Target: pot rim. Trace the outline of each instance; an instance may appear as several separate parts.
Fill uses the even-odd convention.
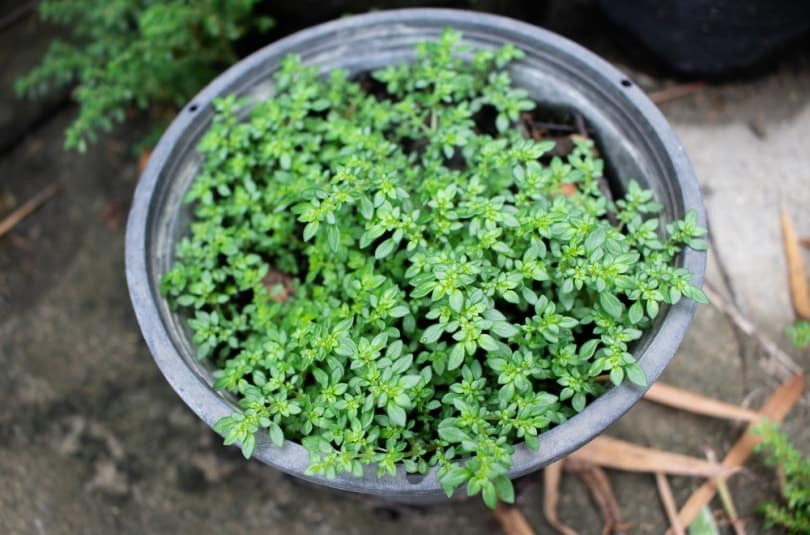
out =
[[[152,199],[165,166],[188,129],[195,126],[195,111],[209,105],[213,99],[225,93],[245,71],[259,66],[276,55],[324,34],[349,31],[358,27],[409,22],[439,21],[446,26],[462,25],[473,26],[501,35],[516,35],[528,42],[542,42],[579,61],[621,87],[625,105],[635,109],[653,130],[649,134],[656,136],[679,181],[679,200],[685,209],[696,210],[699,223],[705,226],[705,214],[697,179],[683,147],[663,115],[638,87],[616,68],[581,46],[547,30],[502,16],[456,9],[416,8],[383,11],[344,18],[310,27],[267,45],[229,68],[201,91],[178,114],[154,150],[136,188],[127,224],[125,247],[127,283],[136,318],[153,358],[172,387],[189,407],[211,427],[222,416],[233,412],[234,406],[215,391],[183,358],[172,339],[158,309],[159,290],[151,285],[148,266],[149,226],[155,207]],[[580,447],[601,433],[634,405],[647,390],[625,382],[588,403],[584,410],[567,421],[539,435],[540,449],[535,452],[522,443],[516,445],[509,477],[513,479],[552,463]],[[275,447],[263,433],[258,433],[254,457],[285,472],[324,486],[396,499],[435,497],[441,493],[435,466],[426,476],[407,474],[400,465],[396,475],[378,478],[370,465],[361,479],[344,473],[333,479],[303,473],[310,462],[302,445],[286,440],[282,448]],[[675,353],[696,310],[696,302],[683,299],[665,311],[665,316],[638,359],[648,378],[649,386],[655,382]],[[686,249],[682,254],[682,266],[693,273],[696,286],[702,286],[707,253]]]

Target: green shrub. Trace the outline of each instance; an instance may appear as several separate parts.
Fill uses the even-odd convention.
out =
[[[764,439],[755,449],[764,456],[765,463],[769,466],[779,467],[783,472],[785,480],[782,503],[766,502],[760,505],[759,510],[765,516],[766,528],[770,529],[774,526],[782,526],[791,533],[802,534],[810,533],[810,460],[803,458],[801,454],[789,441],[786,435],[775,423],[766,422],[755,428],[755,433]]]
[[[198,147],[205,160],[186,197],[195,206],[190,236],[179,242],[175,266],[163,277],[163,292],[189,315],[200,358],[210,358],[217,366],[215,388],[235,393],[243,411],[220,420],[215,428],[250,457],[260,430],[280,446],[284,439],[300,441],[311,454],[310,474],[362,473],[365,465],[376,463],[379,474],[394,474],[399,462],[409,472],[425,473],[435,464],[447,494],[466,481],[469,494],[481,493],[489,507],[514,495],[507,475],[516,443],[538,448],[537,433],[574,415],[606,388],[599,375],[618,385],[626,378],[642,386],[647,379],[628,349],[658,314],[660,304],[677,302],[683,296],[706,301],[688,271],[671,265],[682,246],[705,247],[694,213],[669,225],[664,240],[658,234],[658,203],[634,182],[615,205],[601,193],[597,179],[604,170],[591,141],[579,140],[567,159],[546,155],[555,143],[525,139],[516,125],[520,113],[535,107],[525,91],[513,87],[505,65],[523,54],[509,44],[498,51],[470,51],[458,44],[461,35],[448,30],[438,42],[420,44],[414,64],[395,65],[372,73],[382,88],[352,80],[339,69],[324,77],[292,56],[284,60],[275,78],[277,94],[255,106],[244,121],[238,120],[240,105],[232,96],[217,101],[214,122]],[[621,224],[612,227],[605,216],[612,211]]]
[[[71,94],[80,107],[78,115],[66,133],[65,147],[85,152],[88,143],[96,140],[98,131],[109,131],[115,122],[123,122],[128,107],[181,106],[222,69],[237,60],[231,44],[251,28],[266,30],[272,23],[272,19],[251,16],[256,0],[43,0],[39,7],[41,18],[69,27],[71,41],[54,40],[39,66],[16,82],[16,89],[21,95],[38,96],[57,86],[77,85]]]

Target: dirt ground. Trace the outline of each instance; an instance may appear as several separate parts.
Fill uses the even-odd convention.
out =
[[[0,216],[56,180],[64,186],[59,194],[0,241],[0,534],[270,533],[289,534],[497,533],[497,524],[479,501],[427,508],[393,508],[307,486],[254,461],[245,462],[236,449],[221,447],[219,438],[191,413],[161,376],[141,338],[131,310],[124,279],[123,244],[126,213],[138,175],[131,144],[143,134],[142,124],[119,131],[82,157],[62,151],[62,133],[76,112],[57,98],[42,105],[17,104],[10,95],[10,81],[43,49],[36,22],[28,21],[0,33],[0,51],[27,38],[31,46],[3,59],[0,130],[19,132],[0,154]],[[792,349],[783,330],[792,320],[778,220],[780,207],[790,210],[799,233],[810,237],[810,50],[805,47],[754,76],[712,85],[697,94],[661,105],[691,156],[701,182],[717,247],[713,251],[707,280],[722,288],[715,261],[722,257],[746,313],[805,369],[810,369],[810,352]],[[709,306],[703,306],[663,381],[727,401],[757,408],[778,382],[763,366],[763,352],[754,340],[738,340],[723,314]],[[741,426],[684,413],[642,402],[607,432],[612,436],[701,458],[709,447],[722,456],[741,434]],[[662,533],[667,523],[651,476],[609,472],[631,533]],[[751,534],[763,531],[754,511],[757,503],[778,493],[774,475],[755,461],[729,481],[733,499]],[[578,478],[567,474],[561,488],[560,517],[582,533],[599,533],[602,521]],[[607,56],[644,88],[655,89],[675,82],[642,70],[606,37],[575,25],[566,27],[568,34]],[[542,486],[529,484],[520,496],[521,509],[538,533],[550,532],[541,512]],[[803,401],[790,415],[784,427],[806,454],[810,448],[809,408]],[[701,480],[671,477],[676,500],[681,504]]]

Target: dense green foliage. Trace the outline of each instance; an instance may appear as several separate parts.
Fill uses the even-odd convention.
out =
[[[791,340],[794,346],[801,349],[810,346],[810,322],[803,320],[797,320],[789,327],[788,327],[786,331],[791,338]]]
[[[810,533],[810,459],[804,458],[800,452],[790,443],[785,433],[781,431],[776,424],[767,422],[758,426],[755,431],[764,439],[757,447],[757,451],[763,454],[767,465],[781,468],[784,475],[785,485],[783,489],[783,503],[767,502],[760,505],[760,510],[765,517],[766,527],[781,526],[787,529],[790,533],[803,534]]]
[[[377,464],[379,474],[393,474],[400,462],[408,472],[426,473],[435,464],[447,494],[466,482],[469,494],[481,492],[487,505],[512,500],[513,490],[507,475],[516,443],[538,448],[537,433],[574,415],[607,387],[597,376],[619,384],[626,378],[642,386],[646,379],[628,348],[659,313],[659,306],[688,297],[705,301],[688,271],[673,266],[673,258],[683,246],[706,247],[693,212],[659,234],[658,203],[634,182],[614,206],[597,185],[603,168],[591,141],[580,140],[567,158],[544,156],[554,143],[525,139],[515,125],[522,111],[534,108],[525,91],[513,87],[505,65],[523,53],[508,45],[498,51],[470,51],[458,44],[459,34],[448,30],[438,42],[419,44],[416,62],[388,67],[372,74],[386,89],[375,93],[338,70],[324,77],[290,56],[279,67],[274,98],[258,103],[242,121],[233,96],[217,101],[214,122],[198,147],[205,160],[186,197],[195,206],[191,234],[178,245],[176,263],[163,279],[163,293],[189,313],[200,357],[214,359],[216,388],[237,394],[242,412],[222,419],[215,428],[250,457],[260,430],[280,446],[285,438],[301,442],[311,455],[310,473],[332,477],[343,471],[361,475],[366,464]],[[280,280],[292,277],[293,296]],[[618,226],[608,223],[608,210],[616,214]],[[565,185],[576,185],[573,195],[562,194]]]
[[[231,44],[251,28],[266,29],[273,23],[270,19],[251,15],[256,0],[43,0],[39,6],[41,18],[67,26],[71,34],[70,42],[54,40],[41,64],[16,83],[19,94],[37,96],[56,86],[77,85],[72,94],[80,106],[79,114],[66,133],[65,147],[86,151],[87,143],[95,140],[99,130],[108,131],[114,123],[123,121],[128,107],[136,106],[142,109],[156,105],[180,107],[222,69],[237,60]]]

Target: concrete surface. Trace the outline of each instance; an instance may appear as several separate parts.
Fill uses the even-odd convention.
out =
[[[0,157],[0,216],[53,181],[64,184],[63,192],[0,241],[0,528],[0,533],[23,534],[257,533],[495,533],[499,530],[479,501],[425,509],[394,509],[300,484],[256,462],[245,462],[235,449],[222,447],[217,437],[187,409],[162,378],[141,339],[128,302],[123,271],[123,222],[138,171],[129,148],[142,132],[141,124],[126,128],[83,157],[62,152],[62,132],[75,111],[67,109],[55,114]],[[731,275],[738,296],[759,326],[789,351],[804,369],[810,368],[810,353],[791,349],[783,331],[792,319],[778,223],[779,207],[787,206],[801,235],[810,235],[810,105],[810,53],[794,54],[755,78],[715,85],[698,94],[662,106],[687,148],[703,185],[717,249]],[[761,365],[762,353],[755,342],[737,339],[723,315],[709,306],[702,307],[678,355],[662,380],[728,401],[757,407],[777,382]],[[702,458],[707,446],[722,456],[742,431],[738,425],[690,415],[642,402],[608,432],[613,436]],[[633,533],[662,533],[666,522],[651,476],[610,472],[616,495]],[[754,461],[729,486],[750,534],[763,531],[753,512],[757,502],[777,495],[774,475]],[[601,521],[580,480],[567,474],[561,487],[560,517],[584,534],[600,532]],[[602,36],[573,29],[569,33],[614,61],[645,88],[655,89],[673,81],[644,74]],[[542,490],[536,477],[524,482],[520,507],[538,533],[550,532],[541,512]],[[810,447],[807,403],[793,410],[785,428],[806,453]],[[687,478],[670,478],[680,504],[701,481]],[[708,279],[721,287],[714,261]]]

